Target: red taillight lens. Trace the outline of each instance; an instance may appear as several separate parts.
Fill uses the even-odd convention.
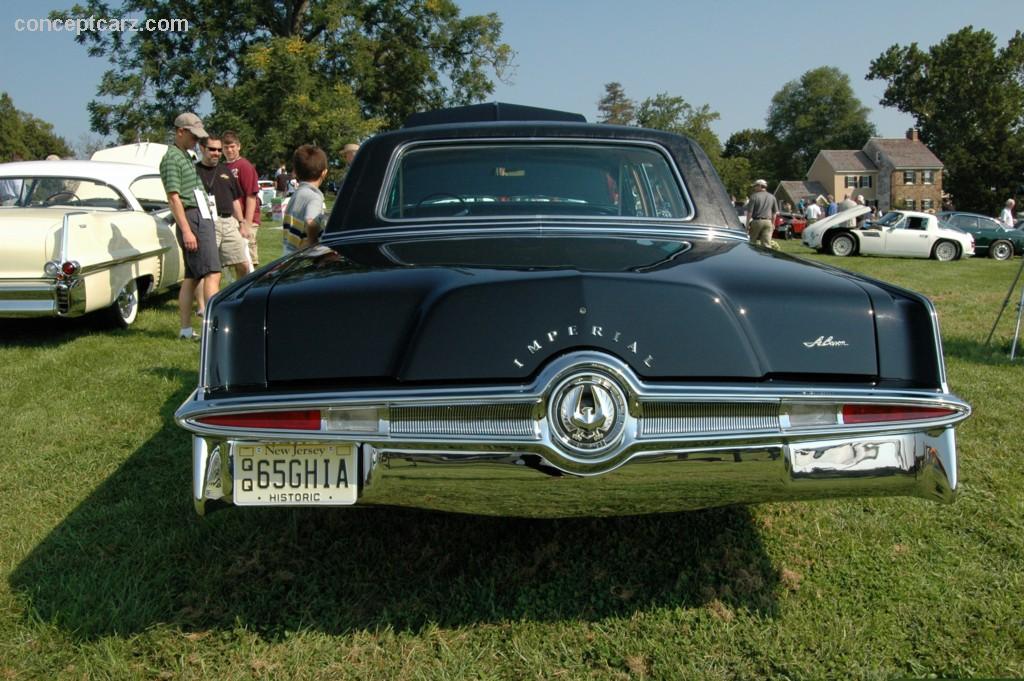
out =
[[[321,415],[319,410],[305,410],[301,411],[262,412],[206,416],[199,418],[198,422],[205,425],[249,429],[306,430],[316,431],[321,429]]]
[[[80,268],[80,264],[75,261],[66,261],[61,266],[61,271],[64,275],[68,276],[72,276],[78,272]]]
[[[842,411],[843,420],[845,424],[865,424],[895,421],[922,420],[948,417],[957,414],[956,410],[938,407],[895,405],[848,404],[843,406]]]

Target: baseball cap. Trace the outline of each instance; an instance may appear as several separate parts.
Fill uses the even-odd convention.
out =
[[[345,144],[342,150],[344,152],[358,152],[359,148],[359,145],[354,143]]]
[[[762,186],[767,187],[768,185],[767,181],[763,179],[756,179],[752,186]]]
[[[188,130],[200,138],[206,138],[210,135],[204,129],[202,120],[195,114],[190,112],[180,114],[174,122],[174,128],[183,128]]]

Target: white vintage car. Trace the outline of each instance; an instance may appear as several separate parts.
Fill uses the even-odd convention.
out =
[[[944,224],[933,214],[900,210],[890,211],[878,220],[856,229],[851,223],[872,209],[864,206],[857,206],[806,226],[802,236],[802,244],[818,251],[838,256],[863,255],[875,255],[932,258],[943,262],[974,255],[974,240],[971,235]]]
[[[68,161],[36,161],[0,164],[0,239],[0,317],[76,316],[94,311],[105,311],[116,325],[127,326],[135,322],[141,297],[181,282],[185,268],[169,212],[165,193],[157,168],[135,164],[72,160]]]

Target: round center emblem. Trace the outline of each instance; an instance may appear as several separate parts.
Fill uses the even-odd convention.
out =
[[[601,374],[588,372],[570,377],[564,381],[552,392],[549,409],[549,418],[554,439],[565,448],[574,452],[586,454],[596,454],[618,443],[623,430],[626,412],[625,395],[619,386],[609,378]]]

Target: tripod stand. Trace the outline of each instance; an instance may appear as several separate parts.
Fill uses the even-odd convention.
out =
[[[991,340],[995,330],[1004,311],[1024,270],[1024,258],[1022,258],[1022,263],[1009,289],[993,326],[986,341],[986,347]],[[1014,335],[1011,347],[1010,359],[1014,360],[1020,334],[1022,321],[1022,314],[1024,314],[1024,287],[1022,287],[1020,300],[1017,307],[1017,317]]]

